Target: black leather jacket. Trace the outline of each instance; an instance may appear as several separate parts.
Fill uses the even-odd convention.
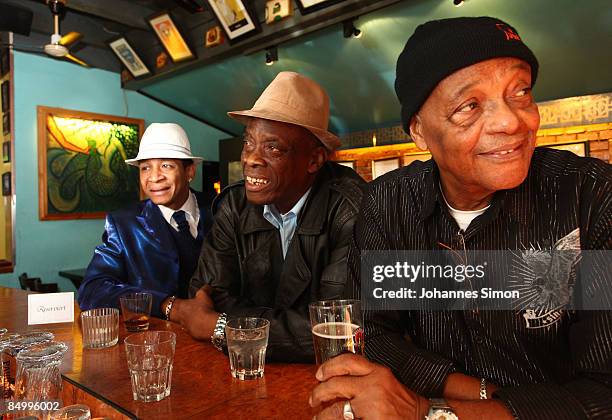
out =
[[[270,332],[267,354],[268,360],[294,362],[314,362],[314,356],[307,304],[316,300],[339,298],[343,292],[347,276],[346,258],[365,183],[353,170],[329,161],[320,170],[306,203],[299,216],[297,229],[287,253],[278,285],[272,279],[273,245],[278,249],[279,231],[263,217],[263,206],[251,205],[246,199],[243,182],[227,187],[213,204],[214,224],[204,243],[198,267],[191,282],[191,294],[208,282],[213,288],[212,296],[217,312],[226,312],[229,317],[245,316],[264,317],[270,321]]]

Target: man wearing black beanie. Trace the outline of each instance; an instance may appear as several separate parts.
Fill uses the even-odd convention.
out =
[[[563,419],[612,418],[612,287],[610,280],[610,256],[603,251],[612,249],[612,166],[596,159],[581,158],[564,151],[535,148],[540,113],[530,91],[538,74],[538,61],[513,27],[497,18],[483,17],[446,19],[428,22],[416,28],[398,59],[395,87],[401,106],[401,123],[419,148],[430,150],[433,160],[413,163],[372,181],[363,202],[348,259],[350,296],[363,299],[366,358],[350,354],[340,355],[323,364],[316,373],[319,384],[312,393],[310,404],[320,410],[316,418],[449,419]],[[500,280],[509,290],[518,284],[523,294],[522,307],[502,310],[433,310],[432,302],[413,298],[422,309],[395,310],[398,299],[381,304],[382,310],[370,310],[372,273],[361,274],[361,251],[449,250],[464,266],[474,250],[507,250],[522,269],[509,265]],[[599,299],[597,308],[576,305],[592,297]],[[586,255],[596,254],[586,265]]]

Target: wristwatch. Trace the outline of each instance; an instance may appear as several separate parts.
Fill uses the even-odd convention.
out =
[[[164,311],[164,315],[166,320],[170,320],[170,314],[174,303],[176,299],[176,296],[170,296],[167,303]]]
[[[211,336],[211,342],[214,347],[219,351],[223,351],[223,346],[225,343],[225,327],[227,323],[227,313],[221,313],[218,318],[212,335]]]
[[[459,420],[458,416],[454,413],[452,409],[447,403],[445,399],[441,398],[431,398],[430,401],[430,408],[425,420]]]

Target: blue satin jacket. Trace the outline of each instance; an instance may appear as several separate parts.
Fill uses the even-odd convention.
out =
[[[79,289],[77,297],[81,310],[103,307],[119,307],[119,296],[133,292],[149,292],[153,294],[152,311],[153,316],[161,317],[161,302],[167,297],[177,293],[179,285],[179,258],[175,243],[170,232],[169,227],[158,206],[148,200],[144,200],[129,208],[110,213],[106,216],[105,231],[102,237],[104,243],[96,247],[93,257],[87,269],[84,280]],[[212,220],[210,207],[202,194],[194,191],[200,210],[200,218],[198,228],[198,239],[202,239],[210,227]]]

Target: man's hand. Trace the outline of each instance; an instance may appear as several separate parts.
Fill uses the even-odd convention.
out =
[[[317,371],[316,377],[321,383],[311,392],[310,403],[311,407],[323,409],[316,416],[316,420],[335,419],[343,419],[343,407],[346,400],[350,400],[351,405],[355,418],[372,419],[422,419],[427,414],[429,403],[426,399],[411,391],[399,382],[388,368],[371,362],[361,356],[350,354],[343,354],[324,363]],[[326,404],[334,402],[331,406]]]
[[[181,324],[195,340],[209,340],[214,330],[219,314],[214,309],[214,305],[210,296],[210,286],[205,286],[196,292],[195,298],[189,299],[176,299],[170,314],[170,320]]]

